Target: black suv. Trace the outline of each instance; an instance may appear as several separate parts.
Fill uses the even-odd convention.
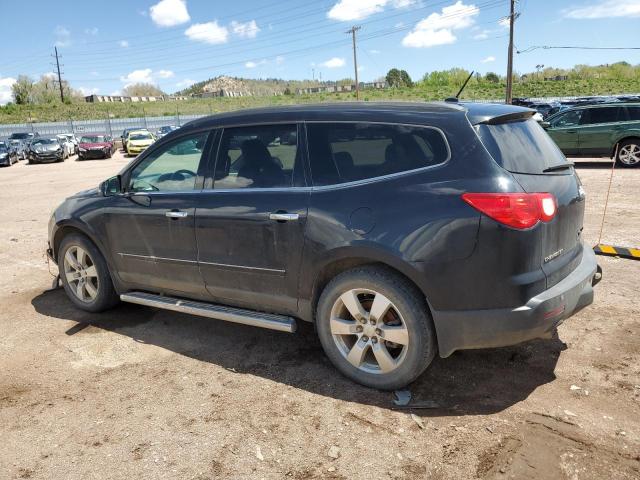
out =
[[[532,118],[533,110],[503,105],[380,103],[347,103],[238,111],[196,120],[165,136],[100,187],[69,198],[56,210],[49,224],[49,256],[58,263],[62,282],[70,300],[84,310],[98,312],[114,306],[119,300],[293,333],[298,319],[314,323],[325,352],[341,373],[365,385],[385,389],[401,388],[421,374],[437,353],[444,358],[461,349],[504,346],[535,338],[548,338],[561,321],[592,302],[597,266],[593,252],[581,243],[585,197],[577,174],[542,128]]]

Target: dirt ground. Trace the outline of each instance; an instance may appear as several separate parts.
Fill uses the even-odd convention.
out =
[[[69,194],[95,185],[127,164],[120,154],[109,160],[29,166],[24,163],[0,170],[0,308],[0,478],[75,479],[166,478],[197,479],[229,478],[450,479],[473,478],[563,479],[640,478],[640,307],[639,292],[640,262],[599,256],[605,278],[596,288],[596,303],[564,322],[556,338],[502,349],[460,352],[447,359],[438,359],[411,388],[415,410],[395,410],[391,394],[359,387],[341,377],[327,361],[309,326],[291,335],[125,304],[105,314],[87,314],[73,308],[62,290],[49,290],[53,279],[44,256],[48,219],[53,209]],[[615,170],[603,241],[626,246],[640,247],[640,170]],[[579,169],[588,196],[585,238],[591,245],[597,240],[609,171],[606,165]]]

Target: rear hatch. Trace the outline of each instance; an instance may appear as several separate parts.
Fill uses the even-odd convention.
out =
[[[518,119],[509,119],[501,122],[499,117],[476,125],[479,137],[496,162],[510,172],[526,193],[552,193],[557,201],[557,213],[549,223],[539,223],[534,229],[542,244],[539,262],[547,280],[547,288],[552,287],[574,270],[582,259],[582,244],[581,239],[585,206],[583,189],[573,167],[545,131],[529,116],[522,116]]]

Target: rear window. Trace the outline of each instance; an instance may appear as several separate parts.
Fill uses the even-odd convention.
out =
[[[337,184],[368,179],[417,169],[440,164],[448,159],[449,153],[446,141],[440,131],[433,128],[390,124],[350,123],[307,123],[307,132],[313,183],[317,186]]]
[[[481,124],[477,127],[479,136],[485,147],[497,163],[507,170],[514,173],[539,174],[549,167],[559,165],[568,162],[558,147],[540,125],[533,118],[525,121],[512,122],[491,125],[487,124]],[[553,173],[560,173],[560,170]]]

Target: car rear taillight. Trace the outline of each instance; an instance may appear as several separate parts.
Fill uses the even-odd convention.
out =
[[[556,198],[551,193],[466,193],[461,196],[463,200],[476,209],[498,222],[517,229],[526,229],[535,226],[539,221],[548,222],[554,218],[557,210]]]

